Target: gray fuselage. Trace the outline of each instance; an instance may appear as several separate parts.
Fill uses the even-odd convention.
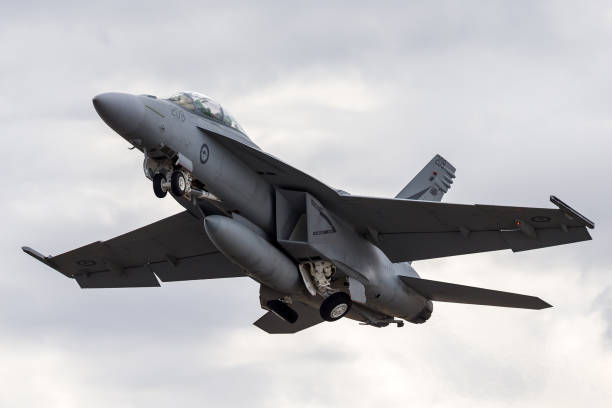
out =
[[[96,108],[108,125],[146,155],[146,159],[166,160],[180,154],[183,167],[187,168],[204,189],[220,199],[219,207],[258,236],[266,240],[281,252],[285,252],[278,243],[275,194],[277,189],[284,187],[275,185],[250,168],[218,141],[213,135],[221,135],[260,150],[245,134],[226,125],[189,112],[171,101],[145,96],[111,93],[99,95],[94,101]],[[365,296],[357,304],[357,309],[346,316],[361,321],[398,317],[408,320],[414,319],[427,307],[431,308],[431,303],[400,282],[399,275],[418,276],[409,263],[392,263],[381,250],[335,214],[325,208],[326,219],[333,225],[334,233],[318,235],[312,238],[312,244],[326,258],[361,278]],[[323,300],[318,296],[309,296],[302,285],[288,294],[316,307]],[[300,276],[295,258],[293,271],[288,272]],[[176,199],[184,206],[190,205],[184,198]],[[269,285],[254,275],[249,275],[262,283]],[[314,197],[313,205],[321,206]],[[205,210],[202,217],[207,215]]]

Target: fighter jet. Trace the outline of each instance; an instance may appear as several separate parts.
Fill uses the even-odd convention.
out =
[[[433,301],[532,309],[551,307],[538,297],[460,285],[421,278],[412,266],[413,261],[506,249],[516,252],[588,240],[594,223],[554,196],[549,197],[556,208],[535,208],[441,203],[454,180],[456,168],[438,154],[393,198],[357,196],[329,186],[265,152],[250,139],[231,113],[210,97],[196,92],[181,92],[164,100],[148,94],[103,93],[93,98],[93,105],[106,124],[144,155],[144,174],[152,183],[154,194],[161,199],[169,193],[186,210],[110,240],[95,242],[56,256],[45,256],[27,246],[22,248],[26,253],[78,283],[81,288],[159,287],[161,282],[207,279],[250,277],[260,284],[260,305],[267,312],[253,324],[269,333],[294,333],[325,321],[333,322],[344,317],[375,327],[425,323],[433,312]]]

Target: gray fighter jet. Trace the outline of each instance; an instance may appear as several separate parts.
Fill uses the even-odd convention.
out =
[[[86,288],[158,287],[163,282],[249,276],[260,284],[260,306],[268,312],[253,324],[269,333],[294,333],[325,321],[335,321],[345,316],[368,326],[383,327],[392,323],[401,328],[404,321],[421,324],[431,317],[434,301],[533,309],[544,309],[551,305],[536,297],[423,279],[414,271],[411,261],[506,249],[514,252],[588,240],[594,224],[555,196],[550,196],[555,209],[440,203],[455,178],[455,168],[438,154],[393,198],[360,197],[332,188],[263,151],[246,134],[233,116],[212,98],[195,92],[181,92],[165,100],[154,96],[106,93],[94,97],[93,105],[104,121],[144,155],[144,175],[152,181],[154,194],[161,199],[169,193],[187,210],[107,241],[99,241],[56,256],[44,256],[29,247],[22,250]]]

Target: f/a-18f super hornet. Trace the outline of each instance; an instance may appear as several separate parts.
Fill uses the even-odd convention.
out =
[[[587,230],[595,224],[552,195],[554,209],[441,203],[441,199],[452,185],[456,169],[438,154],[393,198],[360,197],[334,189],[263,151],[246,134],[233,115],[211,98],[195,92],[182,92],[163,100],[154,96],[104,92],[92,100],[100,118],[144,155],[144,175],[152,181],[154,194],[161,199],[168,193],[187,210],[107,241],[99,241],[56,256],[45,256],[26,246],[22,250],[86,288],[157,287],[162,282],[249,276],[260,284],[260,306],[268,311],[253,324],[269,333],[294,333],[324,321],[335,321],[345,316],[369,326],[384,327],[392,323],[403,327],[403,321],[421,324],[431,317],[434,301],[533,309],[543,309],[551,306],[537,297],[422,279],[411,265],[412,261],[506,249],[516,252],[592,239]]]

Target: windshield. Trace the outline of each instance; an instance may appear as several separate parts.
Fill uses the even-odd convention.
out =
[[[204,117],[220,122],[245,134],[247,133],[244,130],[232,115],[213,99],[203,94],[195,92],[182,92],[171,96],[168,100],[192,112]]]

